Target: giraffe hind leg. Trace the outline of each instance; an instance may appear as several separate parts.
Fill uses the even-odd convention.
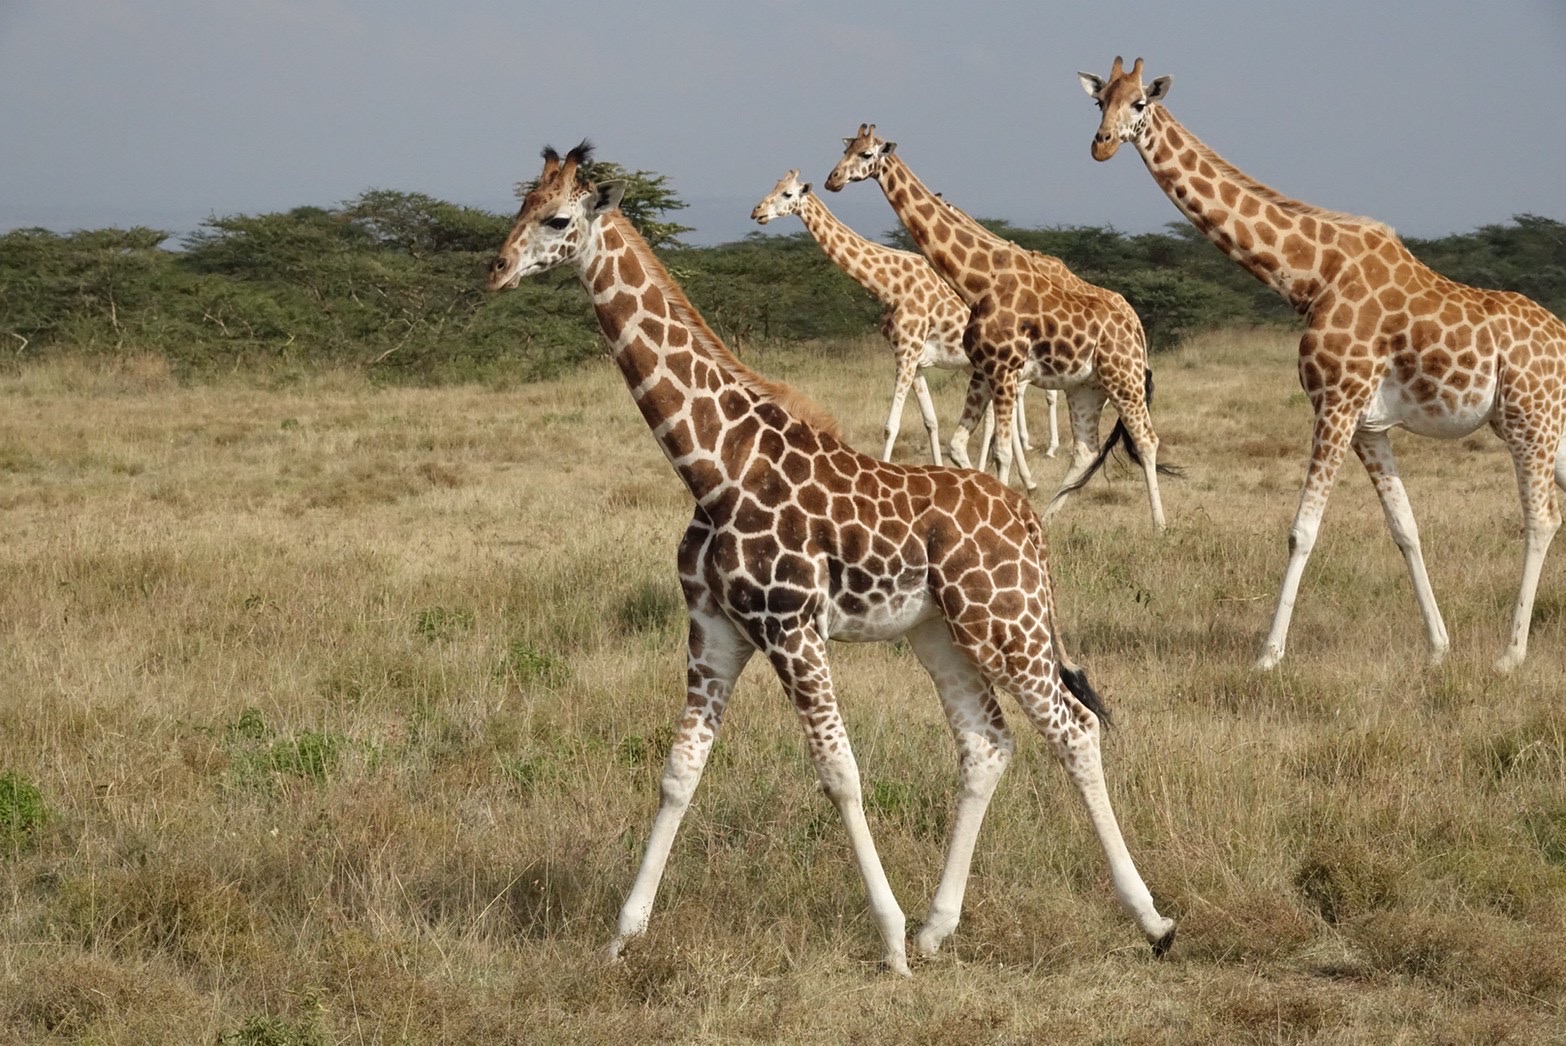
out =
[[[1551,480],[1551,463],[1546,453],[1530,452],[1527,440],[1514,445],[1510,440],[1523,508],[1525,535],[1523,570],[1512,620],[1508,646],[1496,663],[1496,670],[1503,673],[1510,672],[1522,663],[1526,657],[1534,601],[1547,552],[1562,522],[1554,487],[1566,488],[1566,436],[1558,440],[1553,465],[1553,487]]]
[[[943,618],[934,618],[909,631],[907,639],[935,685],[959,752],[960,788],[952,821],[945,864],[926,919],[915,940],[920,955],[932,956],[958,926],[975,843],[992,795],[1011,758],[1014,745],[989,682],[955,646]]]
[[[1152,946],[1155,956],[1164,956],[1172,944],[1177,923],[1160,914],[1130,854],[1112,807],[1102,769],[1100,742],[1104,718],[1093,710],[1104,708],[1080,671],[1060,672],[1043,687],[1019,688],[1013,693],[1040,733],[1051,743],[1078,792],[1108,862],[1114,891]]]
[[[1107,860],[1115,893],[1159,956],[1165,953],[1172,942],[1176,923],[1160,914],[1130,855],[1110,802],[1101,764],[1100,735],[1108,712],[1078,667],[1063,665],[1057,653],[1050,623],[1053,617],[1048,576],[1040,563],[1038,599],[1024,598],[1035,605],[1037,626],[1008,628],[1000,646],[992,642],[989,622],[976,619],[947,618],[956,644],[967,652],[991,684],[1009,692],[1038,731],[1052,746],[1079,794]]]

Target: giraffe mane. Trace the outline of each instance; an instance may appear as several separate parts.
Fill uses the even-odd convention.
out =
[[[1384,222],[1365,216],[1316,206],[1288,196],[1251,176],[1222,157],[1210,146],[1187,130],[1160,104],[1155,102],[1151,105],[1166,120],[1180,127],[1187,145],[1200,157],[1209,161],[1229,179],[1240,185],[1247,191],[1292,214],[1320,219],[1335,224],[1356,225],[1379,231],[1396,238],[1395,230]]]
[[[766,378],[745,365],[710,327],[672,275],[624,215],[616,211],[611,213],[620,226],[621,235],[634,247],[649,277],[670,304],[678,318],[690,328],[694,341],[726,372],[749,391],[779,406],[792,416],[819,431],[840,438],[839,424],[830,412],[805,394],[786,383]]]

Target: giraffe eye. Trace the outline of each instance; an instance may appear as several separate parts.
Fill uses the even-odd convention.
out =
[[[862,153],[861,155],[863,159],[870,160],[874,158],[874,151],[868,150]]]
[[[1140,99],[1133,103],[1133,108],[1138,112],[1144,111],[1148,103],[1145,99]]]
[[[556,230],[565,230],[570,224],[570,218],[567,216],[554,216],[543,223],[550,228]]]

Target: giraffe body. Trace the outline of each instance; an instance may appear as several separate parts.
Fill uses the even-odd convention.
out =
[[[872,641],[904,636],[932,677],[958,746],[961,786],[947,858],[918,946],[929,953],[956,927],[978,825],[1014,747],[995,694],[1006,689],[1054,748],[1080,792],[1107,858],[1116,892],[1160,955],[1172,938],[1174,923],[1159,914],[1126,849],[1105,791],[1099,751],[1103,709],[1079,671],[1064,663],[1055,643],[1055,613],[1042,529],[1027,500],[981,472],[882,462],[853,450],[785,398],[787,390],[752,373],[723,347],[642,239],[617,209],[618,190],[579,181],[576,168],[587,157],[585,142],[561,161],[552,149],[489,273],[490,290],[514,286],[523,276],[569,264],[586,287],[617,364],[657,442],[697,503],[677,556],[689,618],[686,701],[662,775],[658,808],[640,869],[619,915],[611,956],[645,929],[674,836],[696,788],[737,678],[757,651],[771,664],[798,712],[821,785],[842,816],[891,970],[907,974],[905,918],[890,890],[864,816],[858,771],[837,703],[826,651],[827,640]]]
[[[923,370],[929,368],[973,370],[962,342],[970,311],[965,303],[939,277],[920,254],[888,247],[864,238],[842,223],[799,178],[798,169],[789,172],[753,209],[751,217],[762,225],[789,214],[797,215],[830,260],[886,306],[879,329],[893,349],[897,365],[894,391],[886,425],[882,459],[890,461],[907,395],[912,387],[924,420],[934,464],[942,464],[938,421]],[[1050,439],[1045,457],[1054,457],[1059,445],[1055,389],[1047,392]],[[1019,388],[1015,453],[1030,447]],[[979,468],[983,469],[992,435],[994,411],[988,411]]]
[[[834,192],[853,181],[874,179],[932,266],[971,308],[963,344],[975,366],[962,420],[951,442],[952,457],[967,465],[966,438],[986,403],[993,399],[996,419],[996,454],[1001,480],[1008,480],[1012,451],[1009,435],[1022,381],[1065,392],[1073,439],[1070,466],[1045,515],[1051,515],[1101,463],[1099,425],[1104,403],[1112,403],[1120,417],[1109,443],[1123,439],[1143,468],[1154,526],[1161,531],[1166,525],[1158,486],[1157,439],[1147,407],[1150,384],[1145,337],[1139,318],[1122,296],[1079,279],[1060,260],[1021,248],[990,231],[925,187],[873,126],[862,124],[856,137],[846,138],[843,158],[824,182]],[[1017,456],[1018,471],[1026,487],[1035,488],[1025,458]]]
[[[1386,433],[1394,427],[1442,439],[1460,438],[1487,424],[1507,444],[1517,477],[1526,532],[1523,571],[1508,642],[1496,667],[1509,671],[1525,659],[1532,608],[1545,555],[1561,520],[1555,487],[1566,489],[1566,323],[1521,294],[1472,288],[1439,275],[1417,260],[1389,227],[1377,222],[1300,203],[1249,177],[1191,134],[1158,102],[1169,92],[1168,76],[1143,85],[1141,58],[1128,72],[1118,57],[1108,79],[1080,73],[1082,85],[1103,111],[1092,154],[1105,161],[1126,141],[1132,142],[1154,178],[1182,213],[1222,251],[1289,302],[1306,320],[1297,373],[1314,411],[1312,446],[1304,488],[1289,537],[1290,554],[1271,628],[1257,667],[1270,670],[1282,659],[1296,595],[1338,470],[1351,447],[1372,479],[1394,541],[1404,556],[1425,626],[1430,660],[1440,662],[1450,643],[1424,564],[1418,531]]]

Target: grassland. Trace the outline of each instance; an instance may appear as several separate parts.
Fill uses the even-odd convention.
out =
[[[962,929],[910,982],[877,973],[879,947],[835,812],[817,790],[796,723],[764,665],[749,669],[674,853],[649,933],[616,968],[599,961],[656,803],[657,774],[683,682],[683,627],[671,560],[689,505],[608,365],[535,386],[383,390],[350,373],[177,384],[157,361],[30,364],[0,378],[0,1041],[65,1043],[714,1042],[1566,1042],[1566,573],[1560,548],[1544,570],[1529,662],[1511,677],[1494,676],[1522,556],[1519,510],[1508,458],[1488,432],[1452,443],[1395,439],[1454,647],[1442,668],[1426,668],[1415,601],[1368,484],[1352,463],[1340,481],[1302,591],[1288,661],[1273,675],[1250,671],[1273,607],[1310,427],[1287,336],[1238,334],[1206,338],[1156,362],[1163,457],[1188,471],[1163,487],[1171,531],[1153,535],[1140,479],[1126,472],[1098,481],[1049,526],[1067,644],[1118,715],[1105,747],[1110,786],[1132,850],[1161,906],[1183,923],[1173,954],[1157,963],[1111,896],[1103,860],[1064,776],[1016,715],[1020,747],[981,836]],[[954,755],[930,687],[905,647],[838,648],[838,680],[887,874],[914,923],[934,890],[955,780]],[[756,349],[750,360],[831,405],[858,447],[877,448],[891,369],[885,348],[865,343]],[[924,435],[910,410],[898,454],[922,461]],[[961,388],[941,380],[942,420],[953,418]],[[1046,490],[1064,466],[1034,462]]]

